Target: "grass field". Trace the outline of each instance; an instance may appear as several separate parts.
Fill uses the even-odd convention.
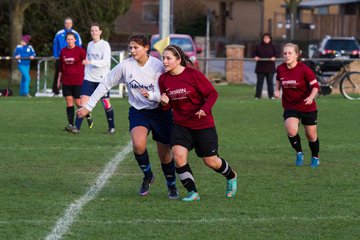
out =
[[[96,194],[90,190],[105,167],[129,142],[127,115],[128,104],[126,99],[112,99],[115,111],[117,132],[114,136],[105,134],[106,126],[103,109],[98,105],[94,112],[95,126],[90,131],[84,124],[80,135],[73,135],[62,130],[66,124],[64,99],[60,98],[29,98],[12,97],[0,99],[0,239],[44,239],[50,235],[58,221],[69,207],[87,194],[92,197],[74,216],[74,221],[64,232],[62,239],[267,239],[360,239],[360,154],[360,102],[346,100],[339,95],[318,98],[318,129],[321,148],[321,167],[312,170],[309,166],[310,151],[301,128],[300,134],[305,154],[306,166],[294,167],[295,155],[288,142],[283,126],[281,101],[253,100],[254,88],[247,86],[218,86],[220,97],[214,108],[214,112],[219,138],[221,157],[226,158],[239,175],[239,191],[234,199],[225,199],[225,178],[205,167],[192,151],[189,161],[193,170],[201,200],[195,203],[167,200],[165,182],[155,150],[155,144],[150,140],[149,152],[156,179],[148,197],[139,197],[137,193],[142,177],[131,152],[127,154],[105,186]],[[178,181],[181,197],[187,193]]]

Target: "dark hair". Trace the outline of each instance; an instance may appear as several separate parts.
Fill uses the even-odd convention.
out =
[[[146,35],[140,34],[132,34],[128,39],[128,44],[132,41],[133,41],[140,45],[144,47],[149,46],[149,50],[147,51],[148,55],[150,52],[151,44],[148,37]]]
[[[130,43],[132,41],[136,42],[136,43],[145,47],[146,46],[150,46],[150,42],[148,37],[146,35],[140,34],[132,34],[128,39],[128,43]]]
[[[76,38],[76,36],[74,32],[70,31],[68,31],[65,36],[65,39],[67,39],[67,36],[71,35],[74,36],[75,40]]]
[[[94,27],[92,26],[96,26],[100,29],[98,30],[102,30],[102,28],[100,24],[95,22],[91,24],[90,28]]]
[[[171,51],[173,54],[177,59],[181,59],[181,63],[180,64],[185,67],[188,66],[194,66],[192,62],[189,58],[183,51],[179,46],[175,45],[169,45],[163,50],[166,51]]]
[[[261,39],[262,43],[265,36],[266,36],[270,38],[270,42],[272,42],[272,37],[270,33],[267,32],[263,34]]]

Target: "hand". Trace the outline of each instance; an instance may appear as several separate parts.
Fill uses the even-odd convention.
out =
[[[138,91],[146,98],[149,98],[149,94],[150,95],[148,91],[142,88]]]
[[[18,59],[20,58],[20,55],[16,55],[15,58]]]
[[[307,105],[311,105],[313,102],[313,98],[312,97],[308,97],[304,100],[306,106]]]
[[[61,82],[61,78],[59,75],[57,82],[57,88],[60,89]]]
[[[257,56],[254,57],[255,61],[258,61],[260,58]]]
[[[82,107],[76,111],[76,115],[80,118],[83,118],[87,116],[87,115],[91,112],[84,107]]]
[[[277,59],[275,57],[271,57],[270,59],[271,61],[275,61]]]
[[[30,56],[30,59],[33,60],[34,58],[34,56]]]
[[[279,90],[275,90],[274,95],[275,98],[279,98],[280,97],[280,93]]]
[[[201,117],[206,117],[206,113],[202,110],[200,109],[195,115],[199,116],[198,117],[198,119],[203,118]]]
[[[164,107],[165,106],[169,103],[169,97],[165,94],[167,93],[163,93],[161,96],[161,103]]]
[[[84,65],[91,64],[91,61],[87,59],[86,59],[82,61],[83,66]]]

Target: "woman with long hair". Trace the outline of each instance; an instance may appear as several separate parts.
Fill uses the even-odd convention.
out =
[[[154,177],[149,159],[147,148],[147,135],[152,131],[153,140],[156,141],[157,149],[158,154],[166,181],[168,189],[168,197],[175,200],[179,197],[176,186],[175,165],[171,153],[169,145],[170,141],[170,134],[173,124],[171,110],[165,111],[159,108],[160,98],[160,93],[158,85],[158,78],[164,72],[164,68],[160,60],[148,55],[150,48],[150,41],[145,35],[139,34],[134,34],[128,38],[129,49],[131,57],[121,62],[105,76],[98,86],[86,105],[77,111],[78,117],[85,117],[93,109],[100,98],[109,91],[112,87],[121,83],[125,83],[128,91],[130,104],[129,113],[130,132],[133,145],[134,154],[138,164],[144,175],[142,183],[139,192],[142,197],[149,193],[150,184],[154,182]]]
[[[207,78],[200,71],[188,66],[192,64],[189,59],[179,47],[175,45],[170,45],[163,51],[163,62],[166,72],[160,76],[159,83],[161,94],[161,104],[167,109],[171,108],[173,112],[174,122],[174,127],[171,136],[171,147],[176,164],[176,170],[183,185],[187,189],[188,194],[182,201],[196,201],[200,200],[191,168],[188,162],[188,152],[194,148],[196,153],[203,161],[206,165],[225,177],[227,182],[226,197],[231,198],[236,194],[237,188],[237,174],[232,169],[226,160],[218,156],[218,139],[213,116],[211,110],[216,101],[218,94]]]

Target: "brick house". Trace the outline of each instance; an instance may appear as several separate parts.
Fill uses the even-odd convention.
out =
[[[123,15],[118,17],[115,22],[115,33],[110,39],[113,50],[126,49],[128,36],[134,33],[141,33],[149,35],[153,34],[158,33],[159,29],[158,25],[159,17],[159,0],[132,0],[132,3],[128,11]]]
[[[250,49],[258,42],[260,37],[263,32],[270,32],[276,42],[281,43],[290,39],[289,16],[285,6],[285,0],[201,0],[211,13],[211,35],[212,47],[218,52],[223,52],[226,44],[243,44],[246,46],[245,50]],[[317,42],[326,35],[332,35],[336,36],[343,35],[352,35],[360,39],[360,0],[303,0],[300,4],[298,10],[298,17],[296,21],[294,40],[301,42]],[[140,32],[150,35],[158,32],[159,0],[133,0],[129,10],[124,16],[119,16],[115,24],[115,30],[116,34],[110,39],[114,46],[121,47],[121,42],[126,42],[128,35],[134,32]],[[250,54],[245,53],[247,57]]]

